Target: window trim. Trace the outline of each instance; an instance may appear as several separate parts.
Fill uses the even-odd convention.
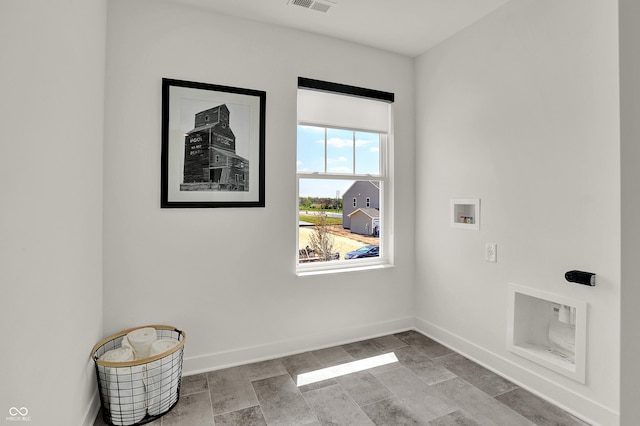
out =
[[[380,135],[379,174],[367,174],[345,173],[341,174],[316,172],[296,172],[296,220],[299,213],[299,184],[302,179],[337,180],[362,181],[375,181],[379,183],[380,189],[379,209],[380,213],[379,222],[382,226],[384,231],[379,234],[380,255],[374,258],[354,259],[349,260],[343,259],[336,262],[325,262],[299,263],[297,256],[295,262],[296,275],[301,276],[364,270],[393,266],[393,252],[392,243],[393,227],[391,219],[393,215],[388,211],[392,209],[391,196],[392,186],[388,163],[390,155],[390,135],[378,132],[372,132]],[[299,253],[299,237],[296,233],[296,249],[295,253]],[[357,198],[353,196],[353,201],[357,210]],[[357,129],[347,129],[355,132],[367,130]],[[303,122],[298,125],[308,125]]]

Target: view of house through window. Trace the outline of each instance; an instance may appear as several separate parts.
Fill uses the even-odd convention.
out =
[[[391,93],[308,79],[300,77],[298,93],[297,162],[298,218],[297,270],[301,272],[310,270],[339,269],[390,262],[385,235],[390,235],[385,222],[385,211],[392,207],[384,201],[391,190],[387,160],[389,153],[390,106],[395,96]]]
[[[298,125],[297,160],[299,206],[299,227],[298,264],[317,262],[340,261],[380,257],[381,212],[384,177],[381,173],[381,146],[385,146],[386,135],[378,133],[304,125]]]

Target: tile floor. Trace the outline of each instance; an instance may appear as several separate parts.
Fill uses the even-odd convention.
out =
[[[409,331],[369,340],[183,378],[179,403],[166,415],[148,424],[152,426],[291,425],[390,425],[468,426],[489,425],[512,426],[526,425],[555,426],[588,425],[573,416],[415,331]],[[305,373],[366,359],[375,360],[388,353],[396,354],[397,361],[356,372],[298,386]],[[100,413],[93,426],[105,425]]]

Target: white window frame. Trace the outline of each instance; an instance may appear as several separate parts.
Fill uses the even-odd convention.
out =
[[[296,271],[299,276],[351,271],[392,266],[391,247],[390,239],[392,225],[388,224],[390,215],[387,210],[391,208],[389,203],[391,188],[387,164],[389,141],[389,136],[385,134],[380,134],[380,174],[340,174],[313,172],[297,172],[296,187],[296,223],[299,209],[299,179],[347,180],[352,181],[374,181],[379,182],[380,192],[380,217],[379,222],[382,230],[379,236],[380,253],[378,257],[358,259],[342,259],[335,261],[304,263],[299,263],[296,257]],[[298,255],[300,249],[298,236],[296,232],[296,250],[294,254]],[[298,123],[302,125],[312,125],[308,123]],[[355,132],[367,130],[356,129]],[[312,126],[320,127],[317,123]],[[342,129],[346,131],[355,129]]]

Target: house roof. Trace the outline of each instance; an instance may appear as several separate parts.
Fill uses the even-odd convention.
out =
[[[355,181],[343,194],[343,198],[347,195],[356,184],[360,182],[367,182],[371,184],[375,189],[379,191],[380,187],[379,182],[377,181],[372,181],[368,180],[370,181]]]
[[[370,217],[370,218],[375,219],[380,217],[380,213],[378,209],[372,208],[358,208],[358,209],[348,215],[350,217],[355,215],[360,212]]]

